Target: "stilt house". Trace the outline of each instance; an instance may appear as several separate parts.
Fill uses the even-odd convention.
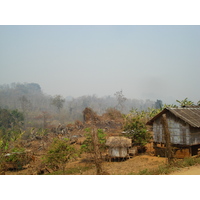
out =
[[[198,154],[198,148],[200,148],[200,107],[186,107],[184,108],[166,108],[146,123],[148,124],[146,125],[152,125],[153,127],[153,133],[154,147],[156,155],[161,155],[163,151],[162,151],[166,144],[165,145],[164,129],[162,121],[162,115],[165,114],[169,132],[170,136],[170,144],[175,152],[178,151],[179,156],[176,156],[182,158],[180,157],[190,156]]]

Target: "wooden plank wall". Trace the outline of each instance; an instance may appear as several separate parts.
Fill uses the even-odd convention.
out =
[[[171,138],[171,142],[172,144],[191,145],[195,145],[200,144],[200,129],[198,128],[194,128],[190,127],[190,125],[185,123],[181,120],[177,118],[173,115],[171,113],[167,113],[167,120]],[[161,143],[165,143],[163,128],[161,121],[161,117],[157,119],[156,119],[153,124],[153,136],[154,142]]]

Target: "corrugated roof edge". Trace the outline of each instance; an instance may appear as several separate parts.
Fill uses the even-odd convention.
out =
[[[161,116],[162,114],[167,113],[165,112],[169,109],[165,108],[161,111],[161,112],[156,115],[145,124],[148,125],[153,125],[153,121],[157,118]]]
[[[187,118],[176,111],[178,110],[187,111],[187,110],[191,111],[200,110],[200,107],[185,107],[183,108],[169,108],[168,110],[177,117],[179,118],[193,127],[195,127],[200,128],[200,122],[199,120],[195,118],[194,120],[194,118],[192,119],[193,121],[190,120],[189,117]],[[189,116],[189,113],[185,113],[185,114]],[[195,115],[198,115],[196,112]],[[200,115],[199,118],[200,120]]]
[[[153,122],[156,118],[160,117],[160,116],[168,111],[172,113],[174,115],[179,118],[193,127],[195,127],[200,128],[200,126],[192,122],[183,116],[176,112],[176,110],[180,109],[181,110],[200,110],[200,107],[185,107],[183,108],[166,108],[164,109],[159,113],[147,122],[146,125],[153,125]]]

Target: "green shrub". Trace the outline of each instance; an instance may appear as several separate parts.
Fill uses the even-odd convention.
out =
[[[82,152],[92,153],[94,152],[94,148],[92,140],[92,135],[91,131],[92,132],[91,128],[86,128],[85,130],[85,134],[86,140],[84,141],[82,146],[81,147]],[[97,132],[97,134],[99,146],[100,151],[103,152],[105,150],[106,146],[105,147],[106,140],[106,136],[103,131],[102,129],[98,129]]]
[[[127,120],[124,126],[124,131],[126,132],[126,136],[132,139],[133,144],[137,145],[144,146],[152,139],[152,137],[148,131],[147,131],[145,123],[141,121],[140,117],[134,117],[131,119]]]
[[[184,163],[183,161],[184,165],[187,166],[191,166],[196,164],[195,159],[191,157],[187,157],[189,158],[184,158],[184,161],[183,159]]]
[[[70,144],[68,139],[63,139],[65,140],[59,139],[54,139],[54,140],[49,149],[46,155],[42,157],[44,163],[49,167],[54,170],[62,169],[64,174],[66,164],[67,162],[72,159],[78,156],[78,151],[71,145]]]
[[[143,169],[145,170],[141,170],[138,174],[139,175],[150,175],[150,173],[148,169]]]
[[[150,170],[146,169],[142,170],[138,173],[129,173],[129,175],[160,175],[169,174],[181,168],[192,166],[198,164],[200,164],[200,157],[196,158],[192,157],[187,157],[185,158],[180,160],[176,160],[171,164],[161,165],[154,169]]]
[[[160,165],[162,166],[159,166],[157,175],[158,174],[162,174],[160,175],[169,174],[171,172],[170,168],[172,168],[168,165],[164,165],[166,166]]]
[[[86,139],[81,147],[81,151],[84,152],[88,153],[89,157],[90,160],[95,164],[96,168],[96,174],[99,175],[106,173],[103,170],[102,165],[103,159],[102,154],[105,150],[106,148],[105,144],[106,140],[105,136],[107,136],[104,134],[102,129],[95,129],[91,130],[90,128],[86,130]]]
[[[12,148],[10,152],[4,155],[1,155],[1,167],[6,169],[10,168],[20,170],[18,169],[23,169],[23,166],[27,164],[30,160],[30,157],[28,157],[25,151],[25,149],[21,148]]]
[[[51,172],[53,173],[47,174],[50,175],[71,175],[84,172],[92,168],[92,166],[87,166],[83,167],[78,167],[66,169],[64,173],[63,172],[62,170]]]

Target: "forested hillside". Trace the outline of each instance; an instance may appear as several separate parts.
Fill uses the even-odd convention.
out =
[[[23,113],[25,118],[25,124],[28,126],[42,126],[41,119],[44,119],[48,122],[53,122],[58,121],[62,123],[69,123],[78,120],[83,121],[82,112],[86,107],[92,108],[96,113],[101,115],[109,108],[116,108],[121,112],[127,114],[131,109],[146,110],[150,107],[155,107],[156,105],[154,101],[148,100],[128,99],[124,97],[122,91],[114,93],[109,96],[102,97],[92,96],[82,96],[77,98],[69,97],[63,97],[59,94],[55,96],[48,95],[43,93],[42,89],[39,84],[35,83],[11,83],[13,84],[1,85],[0,88],[0,107],[3,108],[12,110],[16,109]]]

